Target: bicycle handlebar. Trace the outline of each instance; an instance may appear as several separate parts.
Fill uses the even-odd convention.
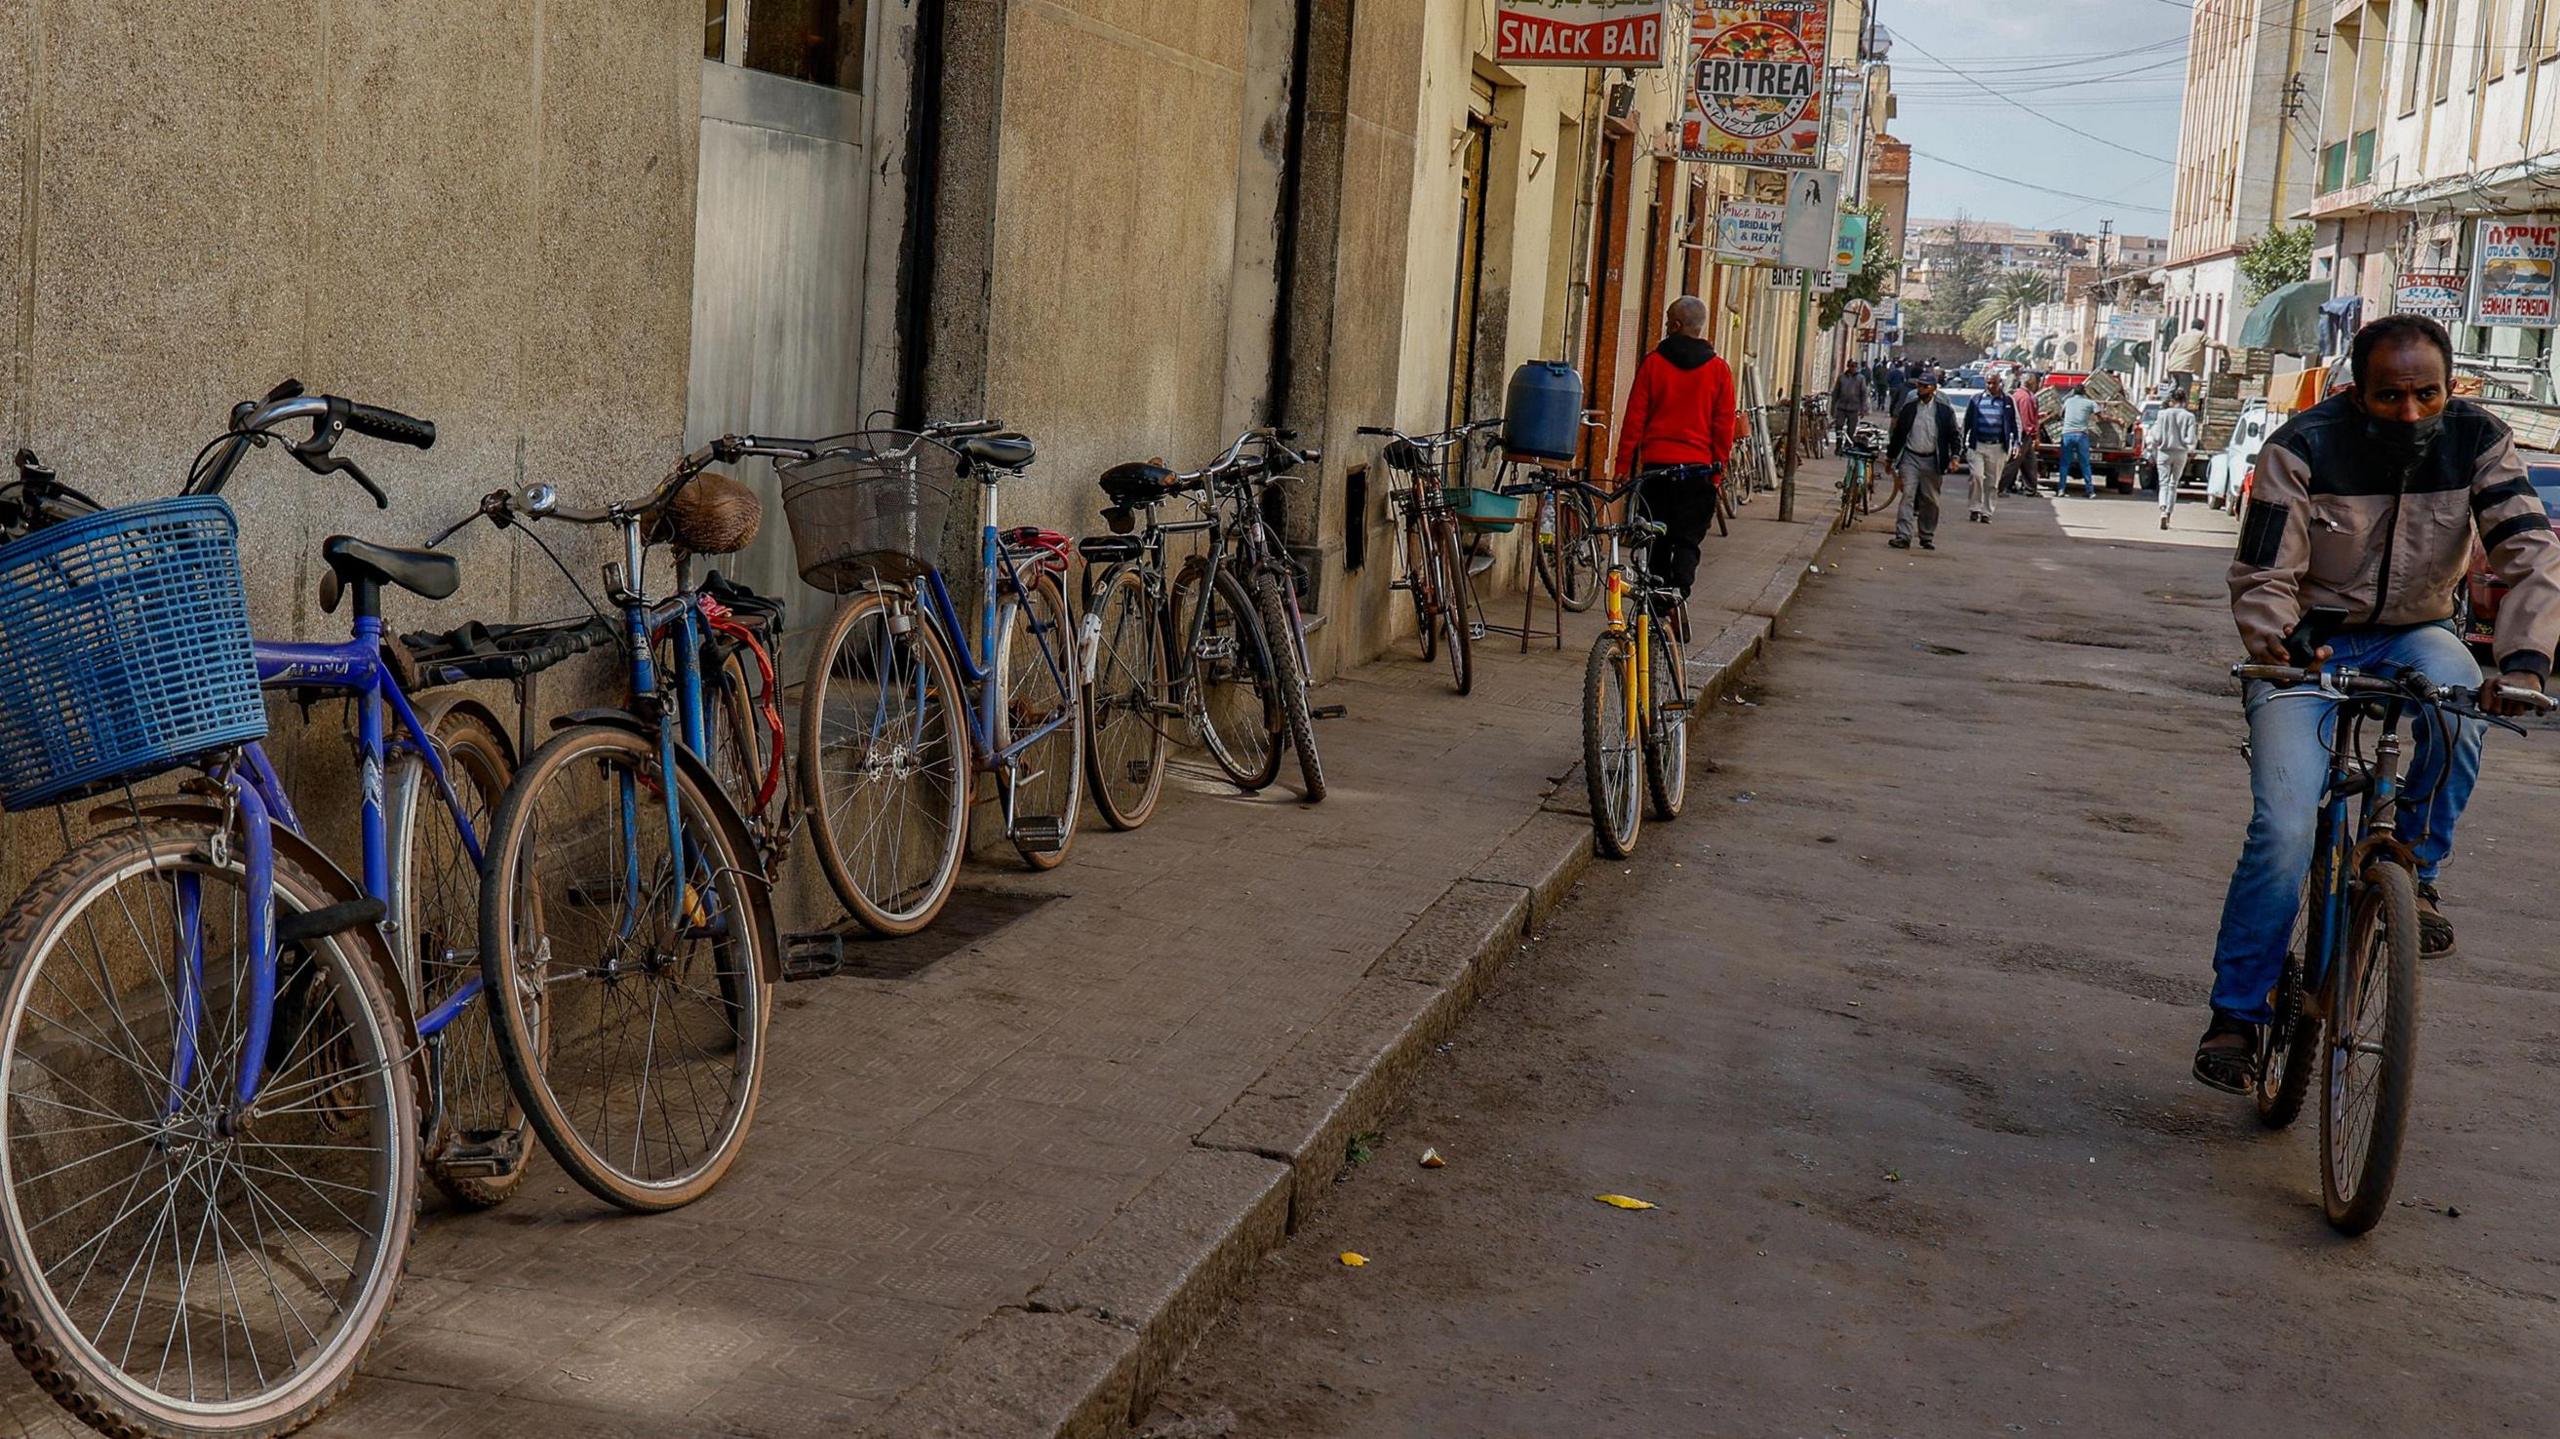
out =
[[[2560,697],[2498,683],[2469,687],[2436,685],[2412,669],[2395,676],[2372,674],[2349,667],[2310,669],[2289,665],[2245,663],[2232,666],[2234,677],[2335,698],[2395,698],[2452,708],[2459,712],[2481,711],[2481,702],[2493,696],[2544,714],[2560,708]],[[2481,718],[2498,719],[2482,711]]]
[[[318,475],[344,474],[366,491],[381,509],[389,508],[389,497],[354,458],[335,454],[334,447],[346,430],[423,450],[433,447],[438,433],[432,422],[386,408],[364,404],[337,396],[307,394],[299,381],[287,379],[260,400],[234,405],[231,426],[218,454],[189,481],[182,494],[220,494],[248,448],[276,438],[303,467]],[[307,420],[312,428],[308,438],[293,442],[273,433],[275,426]]]

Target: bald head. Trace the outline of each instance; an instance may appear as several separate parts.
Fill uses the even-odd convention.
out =
[[[1670,333],[1691,337],[1702,337],[1706,326],[1708,312],[1705,302],[1696,296],[1682,296],[1669,306],[1666,317],[1666,326]]]

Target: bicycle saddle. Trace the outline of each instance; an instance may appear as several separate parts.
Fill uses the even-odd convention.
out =
[[[337,534],[326,539],[322,547],[323,558],[344,585],[389,584],[431,600],[443,600],[454,594],[459,586],[459,563],[453,555],[427,549],[376,544]]]
[[[968,437],[956,441],[956,450],[976,467],[1018,471],[1028,466],[1036,456],[1035,446],[1026,436],[1006,434]]]
[[[1100,487],[1116,506],[1125,507],[1155,503],[1162,500],[1167,492],[1167,482],[1173,478],[1174,472],[1162,465],[1149,462],[1132,462],[1113,467],[1100,477]]]

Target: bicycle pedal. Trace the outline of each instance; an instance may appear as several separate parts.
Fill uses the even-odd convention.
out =
[[[1686,716],[1695,712],[1694,702],[1690,700],[1675,700],[1661,703],[1656,707],[1657,713],[1667,715]]]
[[[1016,818],[1009,835],[1019,849],[1029,853],[1044,854],[1058,853],[1066,847],[1067,827],[1063,817]]]
[[[787,983],[830,978],[841,972],[847,961],[845,935],[832,931],[816,931],[793,934],[786,941],[786,954],[782,968],[782,980]]]
[[[1156,701],[1150,703],[1145,707],[1148,712],[1162,717],[1181,718],[1185,711],[1181,703],[1173,701]]]
[[[1338,704],[1314,707],[1310,711],[1310,718],[1317,720],[1329,720],[1347,718],[1348,710],[1346,705]]]
[[[525,1161],[521,1135],[510,1132],[460,1142],[449,1147],[438,1160],[438,1165],[447,1175],[465,1178],[497,1178],[516,1172]]]

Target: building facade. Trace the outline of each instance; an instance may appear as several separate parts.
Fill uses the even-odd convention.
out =
[[[2287,220],[2309,195],[2314,160],[2308,86],[2297,79],[2314,60],[2314,43],[2329,8],[2306,0],[2196,0],[2192,21],[2164,281],[2170,317],[2182,327],[2201,318],[2214,339],[2233,345],[2252,301],[2242,287],[2236,259],[2249,244]]]

